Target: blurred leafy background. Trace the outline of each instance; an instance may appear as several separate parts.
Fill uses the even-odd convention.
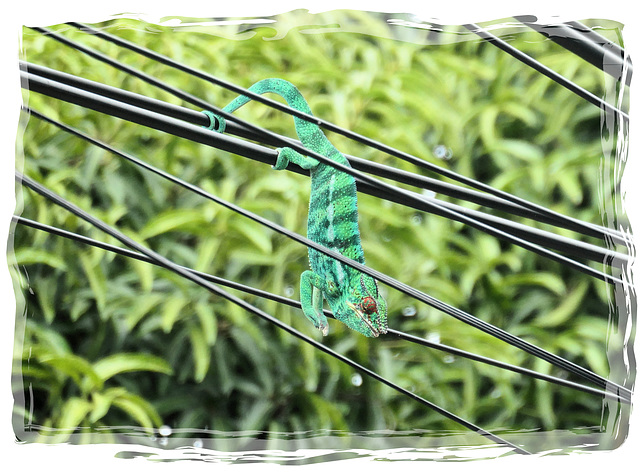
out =
[[[322,431],[336,436],[374,431],[423,433],[459,430],[457,425],[170,272],[18,225],[12,232],[16,263],[11,267],[18,305],[14,368],[15,428],[18,438],[42,441],[69,441],[71,431],[82,431],[77,441],[117,441],[114,428],[171,426],[175,436],[207,436],[198,430],[246,433],[250,437],[277,438],[286,432]],[[389,23],[384,15],[353,11],[338,11],[314,15],[298,10],[274,17],[274,23],[201,25],[183,18],[183,25],[162,26],[124,18],[98,24],[102,29],[245,87],[265,77],[282,77],[296,84],[319,117],[578,219],[601,224],[602,187],[609,188],[613,173],[604,162],[598,109],[460,27],[447,27],[440,33]],[[360,226],[368,265],[602,375],[611,373],[607,351],[623,349],[612,324],[611,294],[606,284],[446,219],[359,194]],[[167,182],[32,117],[20,125],[18,167],[37,181],[175,262],[275,293],[297,298],[299,274],[307,268],[306,248]],[[371,341],[331,321],[330,334],[323,342],[402,386],[489,430],[602,432],[601,447],[614,447],[617,441],[607,429],[609,411],[601,399],[386,337]],[[23,96],[30,106],[299,233],[305,234],[310,183],[301,175],[272,171],[268,166],[27,91]],[[391,327],[542,372],[563,375],[548,365],[394,291],[386,290]],[[181,100],[25,28],[22,53],[25,60],[176,104]],[[602,72],[529,29],[495,21],[493,32],[584,88],[603,96],[608,81]],[[64,25],[53,29],[219,106],[226,105],[235,95]],[[108,237],[25,188],[19,194],[21,216],[113,243]],[[294,136],[292,118],[258,104],[249,104],[236,114],[281,134]],[[330,133],[329,138],[342,152],[420,173],[411,165]],[[300,311],[247,295],[252,303],[307,334],[320,338]],[[621,24],[600,20],[588,23],[619,44]],[[450,159],[438,157],[443,145]]]

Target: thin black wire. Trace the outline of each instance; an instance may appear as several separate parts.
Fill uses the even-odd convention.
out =
[[[93,144],[111,152],[117,153],[118,151],[106,144],[74,128],[59,122],[25,106],[25,111],[31,113],[38,118],[52,124],[65,131],[83,139]],[[573,244],[572,252],[577,253],[583,251],[585,255],[595,254],[604,257],[610,258],[610,260],[627,260],[628,256],[621,255],[616,253],[606,252],[601,252],[606,250],[572,240],[566,239]],[[463,210],[473,215],[481,215],[487,219],[501,224],[496,217],[491,217],[490,215],[486,215],[466,209]],[[385,198],[384,194],[382,195],[378,192],[373,191],[370,193]],[[554,241],[550,241],[553,243],[562,241],[559,237]],[[461,207],[454,206],[458,211]],[[529,228],[523,225],[518,225],[527,228]],[[301,174],[304,171],[300,170]],[[509,222],[513,225],[516,224]]]
[[[591,41],[609,50],[619,57],[625,57],[625,53],[623,48],[601,35],[591,28],[578,21],[569,21],[565,23],[572,27],[590,41]],[[631,72],[631,61],[628,57],[625,61],[630,72]]]
[[[252,143],[240,141],[223,134],[201,129],[194,134],[193,127],[183,122],[98,95],[46,79],[21,71],[23,87],[115,116],[177,135],[185,137],[185,133],[179,134],[175,128],[190,129],[186,134],[193,135],[192,140],[207,144],[218,142],[214,147],[246,156],[252,156],[255,151],[264,157],[264,149],[257,145],[248,146]],[[395,195],[407,202],[411,202],[421,206],[426,211],[467,224],[486,233],[517,245],[611,284],[625,284],[622,280],[518,237],[477,220],[458,211],[449,209],[440,201],[399,188],[378,180],[315,152],[289,141],[289,146],[341,171],[353,176],[357,182],[368,184],[379,189],[390,196]],[[264,129],[264,133],[272,133]]]
[[[557,355],[551,353],[471,315],[386,275],[368,267],[312,241],[269,220],[246,210],[209,193],[194,185],[157,168],[126,153],[114,149],[102,142],[102,147],[127,160],[199,195],[215,202],[256,222],[333,258],[360,271],[401,292],[433,307],[457,319],[541,359],[590,381],[602,388],[616,392],[616,391],[629,398],[631,393],[627,388],[616,384],[600,376]],[[220,133],[208,132],[206,129],[190,126],[199,132],[211,135],[217,135]],[[135,109],[130,107],[128,114],[134,113]],[[164,119],[180,123],[182,122],[164,117]],[[223,136],[211,136],[216,140]]]
[[[575,54],[620,81],[624,78],[626,86],[630,84],[632,73],[632,65],[625,57],[625,53],[621,48],[613,49],[604,45],[586,32],[582,28],[566,23],[542,24],[537,22],[537,18],[532,15],[521,15],[514,18],[535,31]],[[629,72],[624,73],[625,69]]]
[[[602,109],[610,113],[618,114],[623,120],[628,122],[629,118],[628,114],[617,108],[596,95],[577,85],[562,76],[519,50],[493,34],[476,24],[471,23],[463,25],[465,28],[512,56],[518,60],[551,79],[555,82],[571,91],[577,95]]]
[[[520,454],[530,454],[529,452],[490,432],[485,430],[437,405],[405,389],[383,377],[375,372],[336,352],[330,348],[310,338],[274,317],[243,300],[225,291],[203,278],[140,244],[88,213],[28,177],[16,171],[16,180],[51,201],[74,214],[134,250],[155,261],[159,265],[197,284],[213,293],[218,295],[271,323],[320,350],[382,383],[434,410],[442,415],[496,443],[510,447]]]
[[[632,260],[628,255],[552,233],[499,217],[464,207],[428,196],[423,197],[441,206],[462,214],[466,215],[492,227],[508,233],[516,237],[524,239],[532,243],[543,245],[548,248],[558,250],[575,257],[584,258],[603,263],[610,266],[617,266],[621,263],[628,263]],[[377,192],[370,192],[368,187],[364,187],[362,191],[396,203],[402,204],[423,211],[439,214],[428,207],[411,202],[406,202],[394,195]]]
[[[379,176],[457,198],[462,199],[495,209],[547,223],[552,223],[552,221],[536,212],[499,198],[492,195],[469,189],[417,174],[352,156],[344,155],[355,169],[367,172]],[[205,127],[209,127],[210,123],[209,118],[200,111],[193,110],[96,82],[31,63],[20,61],[19,65],[21,69],[42,77],[47,78],[132,105]],[[228,122],[226,133],[254,140],[261,141],[260,136],[233,122]],[[266,140],[262,140],[264,144],[277,146],[279,142]],[[282,135],[281,139],[290,139]],[[599,236],[598,232],[590,236]]]
[[[451,171],[437,166],[412,155],[406,153],[317,117],[301,112],[281,103],[258,94],[191,67],[179,63],[170,58],[125,40],[77,22],[68,22],[71,26],[94,35],[168,66],[172,67],[214,84],[248,97],[278,110],[316,124],[321,127],[378,150],[394,156],[452,179],[543,214],[556,221],[561,220],[575,228],[580,228],[584,231],[589,229],[601,231],[601,237],[605,237],[612,232],[618,236],[624,238],[622,233],[610,228],[604,228],[557,213],[545,207],[528,201]],[[36,31],[52,37],[58,41],[87,54],[99,60],[110,63],[116,67],[107,56],[85,47],[47,29],[31,27]],[[207,108],[230,120],[247,125],[247,123],[209,104]],[[161,88],[173,94],[166,84],[162,84]],[[150,83],[146,78],[138,77]],[[265,137],[263,129],[260,134]]]
[[[185,100],[204,108],[210,108],[214,109],[221,115],[233,121],[234,120],[253,131],[265,136],[275,139],[277,143],[287,145],[300,152],[315,158],[325,163],[337,168],[330,160],[323,160],[324,157],[305,148],[298,143],[284,139],[276,134],[238,119],[232,115],[216,108],[197,98],[185,93],[165,84],[150,76],[130,67],[120,63],[96,51],[73,42],[52,32],[48,32],[53,37],[64,44],[75,48],[95,58],[144,80],[148,83],[155,85]],[[610,230],[573,219],[573,223],[587,227],[601,232],[601,236],[606,236],[606,234],[614,234],[615,239],[619,239],[620,242],[626,242],[625,238],[623,234],[614,230]],[[546,253],[548,257],[554,258],[553,253],[536,250],[529,246],[525,245],[529,249],[541,255]],[[473,227],[481,230],[487,226],[481,224]],[[504,239],[505,234],[496,233],[490,233]],[[433,204],[439,205],[439,202],[431,202],[431,205],[427,204],[433,209]],[[449,212],[444,214],[450,218],[454,215]],[[465,220],[465,223],[473,225],[469,220]],[[513,239],[509,241],[522,245]],[[36,29],[37,31],[42,32],[48,30]],[[588,273],[592,269],[586,269]],[[351,173],[350,170],[345,173]]]
[[[471,360],[514,372],[523,375],[577,390],[594,395],[607,397],[625,403],[631,402],[606,390],[601,390],[535,371],[482,356],[437,342],[432,341],[397,330],[390,328],[383,337],[393,336],[412,343],[417,344]],[[19,216],[14,215],[12,219],[19,224],[114,253],[123,256],[159,266],[157,262],[143,254],[96,240],[82,235],[45,224]],[[287,297],[282,296],[203,272],[182,266],[187,270],[211,282],[295,308],[301,309],[301,302]],[[322,309],[326,317],[335,318],[330,310]]]
[[[528,241],[561,251],[569,255],[604,263],[610,265],[629,262],[628,255],[531,227],[502,218],[484,213],[430,197],[424,196],[452,210],[459,212]],[[88,91],[132,105],[173,117],[192,123],[207,126],[209,122],[208,118],[202,113],[136,94],[43,67],[21,62],[19,68],[28,72]],[[407,172],[403,173],[391,167],[375,164],[376,167],[368,166],[374,175],[383,175],[391,178],[404,177],[401,181],[417,180],[421,187],[435,190],[443,190],[450,195],[462,190],[463,198],[471,191],[481,197],[493,197],[474,191],[447,184],[451,189],[443,189],[420,180],[421,176]],[[424,211],[431,209],[382,192],[378,188],[365,184],[358,187],[359,191]],[[369,163],[369,161],[346,156],[356,169],[361,162]],[[491,200],[484,202],[495,208]],[[308,171],[300,169],[301,173],[308,175]],[[517,209],[521,208],[509,203]],[[473,201],[484,200],[479,198]]]

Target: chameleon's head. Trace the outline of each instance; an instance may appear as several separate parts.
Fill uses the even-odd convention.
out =
[[[336,317],[350,328],[355,330],[368,337],[376,337],[387,332],[387,305],[385,300],[379,293],[376,281],[372,277],[362,274],[353,284]]]

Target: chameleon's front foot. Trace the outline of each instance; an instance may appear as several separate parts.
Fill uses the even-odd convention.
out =
[[[276,163],[272,168],[276,170],[282,170],[286,168],[290,162],[296,164],[302,168],[309,170],[315,168],[319,163],[316,159],[303,155],[291,148],[286,147],[275,149],[278,153]]]
[[[327,318],[321,312],[317,312],[314,310],[305,309],[303,306],[303,311],[306,317],[313,323],[314,327],[322,332],[323,336],[327,336],[329,332],[329,327]]]
[[[329,327],[327,323],[324,327],[319,328],[321,331],[324,337],[328,335]]]
[[[277,158],[276,163],[271,167],[275,170],[285,170],[289,163],[288,152],[286,152],[287,148],[276,148],[277,154]]]
[[[316,317],[316,313],[310,313],[305,310],[303,310],[307,318],[313,323],[314,327],[322,332],[323,336],[327,336],[329,332],[329,327],[327,319],[324,315],[320,315],[322,319]]]

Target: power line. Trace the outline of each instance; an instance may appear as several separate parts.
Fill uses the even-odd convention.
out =
[[[140,244],[41,185],[24,175],[16,171],[16,180],[51,201],[86,221],[127,246],[153,260],[159,265],[197,284],[213,293],[218,295],[271,323],[320,350],[382,383],[434,410],[442,415],[496,443],[510,447],[516,452],[522,454],[529,454],[526,450],[490,432],[485,430],[437,405],[405,389],[383,377],[375,372],[336,352],[330,348],[310,338],[274,317],[243,300],[225,291],[203,278]]]
[[[632,65],[629,60],[625,60],[625,51],[619,47],[614,47],[613,43],[607,40],[584,25],[568,23],[543,24],[537,23],[537,18],[532,15],[521,15],[514,18],[549,39],[580,57],[620,81],[624,80],[626,85],[630,85],[632,73]]]
[[[395,279],[356,262],[334,251],[328,249],[269,220],[213,195],[196,186],[154,167],[147,163],[125,153],[118,151],[116,154],[143,168],[148,170],[201,196],[211,200],[260,224],[316,250],[377,279],[403,293],[431,306],[495,337],[567,371],[572,372],[594,383],[602,388],[611,387],[611,382],[596,374],[563,358],[538,347],[467,313],[457,308],[453,307]],[[225,136],[169,118],[162,117],[166,120],[172,120],[174,126],[180,126],[193,128],[199,133],[208,133],[215,140]],[[624,387],[613,384],[614,388],[619,389],[625,395],[630,395],[630,391]],[[127,115],[131,116],[135,111],[134,107],[128,107]]]
[[[463,214],[528,241],[561,251],[572,256],[589,259],[609,265],[613,263],[626,263],[630,260],[628,255],[524,225],[427,196],[423,197],[449,209]],[[21,62],[19,67],[31,74],[50,79],[107,97],[165,115],[203,126],[209,125],[209,119],[202,113],[126,91],[43,67]],[[413,182],[435,191],[441,190],[450,195],[459,194],[462,198],[471,196],[471,201],[487,203],[495,209],[495,197],[448,184],[442,186],[434,185],[430,182],[421,181],[422,177],[408,172],[402,172],[390,167],[373,163],[364,159],[346,156],[356,169],[365,167],[375,175],[398,179],[404,183]],[[415,208],[422,211],[432,211],[430,207],[417,204],[395,195],[382,192],[379,188],[362,182],[358,188],[359,191]],[[36,113],[38,117],[60,127],[60,123]],[[86,140],[91,139],[87,136],[80,136],[78,130],[70,131]],[[296,168],[296,171],[308,175],[308,171]],[[517,210],[523,208],[506,202]],[[205,118],[207,123],[203,124]]]
[[[544,222],[553,223],[553,221],[536,212],[499,198],[492,195],[454,185],[431,178],[352,156],[344,155],[354,168],[375,175],[436,192],[442,194],[462,199],[492,208]],[[210,122],[208,117],[201,112],[162,101],[89,80],[42,66],[20,61],[20,69],[44,78],[50,79],[132,105],[205,127],[209,127]],[[277,146],[281,141],[270,141],[234,122],[228,122],[226,133],[262,142],[265,144]],[[600,236],[601,234],[597,232],[590,236]],[[281,139],[290,139],[282,136]]]
[[[281,145],[287,145],[300,152],[357,177],[351,170],[345,170],[326,158],[303,147],[299,143],[284,139],[276,134],[242,121],[231,115],[208,104],[197,98],[169,86],[150,76],[118,62],[96,51],[78,44],[52,32],[41,28],[33,28],[37,31],[51,36],[62,43],[75,48],[95,58],[131,74],[163,89],[181,98],[204,108],[211,108],[216,109],[217,113],[232,120],[236,120],[244,126],[261,135],[269,137]],[[504,231],[492,229],[493,227],[482,222],[468,218],[443,207],[438,200],[420,204],[424,207],[428,207],[431,212],[443,215],[463,222],[483,231],[526,248],[538,254],[572,266],[576,269],[612,283],[617,283],[616,278],[595,270],[583,264],[575,263],[550,251],[528,243]],[[601,236],[607,237],[607,235],[618,242],[626,242],[625,236],[620,233],[577,220],[571,219],[573,224],[601,232]],[[116,41],[111,36],[101,32],[96,32],[97,36]],[[415,202],[428,200],[414,194],[412,200]],[[380,182],[365,179],[365,183],[380,186]],[[260,96],[247,91],[247,95],[265,98]],[[612,257],[604,256],[604,261],[611,261]],[[291,109],[292,114],[302,113]],[[522,227],[518,230],[522,235]],[[130,46],[138,48],[135,44]],[[310,117],[315,121],[315,117]]]
[[[538,72],[546,76],[567,89],[605,111],[620,116],[624,121],[628,122],[629,118],[628,114],[608,103],[599,97],[583,88],[575,84],[541,63],[512,46],[500,38],[487,31],[476,24],[464,24],[465,28],[512,56],[521,62],[531,67]]]
[[[275,163],[276,151],[201,128],[197,128],[184,122],[98,95],[46,79],[21,71],[23,86],[35,91],[98,111],[151,127],[204,144],[212,145],[217,148],[247,156],[254,156],[263,162]],[[350,167],[342,165],[320,154],[290,142],[291,147],[352,176],[359,182],[378,188],[384,193],[402,198],[405,204],[413,203],[419,205],[426,211],[461,222],[492,235],[523,247],[535,253],[566,265],[611,284],[624,283],[621,279],[597,270],[587,265],[573,260],[466,215],[459,211],[452,210],[441,202],[379,181]]]
[[[163,64],[177,69],[209,82],[240,94],[278,110],[316,124],[321,127],[373,148],[409,162],[475,188],[533,210],[557,221],[563,220],[566,224],[570,223],[575,227],[579,227],[586,231],[590,229],[600,230],[600,227],[558,213],[482,183],[430,163],[421,159],[349,130],[345,129],[320,118],[301,112],[281,103],[258,94],[191,67],[179,63],[170,58],[115,36],[77,22],[69,22],[70,25]],[[43,34],[48,35],[60,42],[87,54],[97,59],[129,72],[146,81],[153,84],[158,81],[151,82],[138,71],[134,71],[122,64],[116,65],[117,61],[112,60],[104,55],[79,44],[49,30],[34,27],[33,29]],[[247,125],[247,123],[209,104],[203,108],[209,109],[230,120]],[[615,230],[604,229],[602,237]],[[161,89],[171,92],[166,84],[162,84]],[[264,129],[259,132],[264,137]],[[620,232],[619,236],[624,237]]]
[[[611,51],[615,55],[619,57],[625,57],[625,53],[623,48],[598,33],[592,28],[589,27],[578,21],[568,21],[566,24],[583,34],[585,38]],[[628,63],[629,70],[631,70],[631,62],[629,58],[624,62]]]
[[[509,364],[436,342],[405,333],[401,331],[390,328],[387,331],[387,336],[394,336],[412,343],[419,344],[434,349],[513,372],[598,396],[608,397],[626,403],[630,401],[605,390],[600,390],[560,378],[536,372],[522,367]],[[44,224],[19,216],[14,216],[13,221],[23,225],[61,237],[112,252],[116,254],[155,265],[159,265],[156,261],[140,253],[96,240],[82,235]],[[185,269],[211,282],[282,304],[296,308],[301,309],[301,302],[293,299],[268,292],[220,277],[185,267]],[[333,313],[325,308],[323,312],[326,317],[334,318]]]

